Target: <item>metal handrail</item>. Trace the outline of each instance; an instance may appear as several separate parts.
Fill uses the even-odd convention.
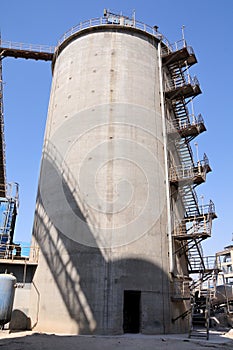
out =
[[[206,154],[204,152],[203,160],[197,162],[196,164],[192,165],[183,163],[183,164],[176,166],[174,166],[170,167],[169,176],[170,180],[188,179],[192,178],[196,175],[198,175],[205,174],[207,170],[207,166],[209,166],[209,160]]]
[[[215,211],[215,207],[214,203],[210,200],[209,204],[199,206],[197,203],[197,210],[196,214],[192,214],[189,218],[188,216],[183,220],[175,220],[174,225],[174,236],[189,235],[192,234],[207,234],[211,237],[212,224],[212,220],[215,215],[216,215]]]
[[[180,39],[182,40],[179,40],[162,48],[161,53],[162,53],[162,57],[170,54],[174,52],[176,52],[183,49],[183,48],[187,48],[188,51],[190,55],[195,53],[192,47],[187,45],[187,43],[185,39]]]
[[[170,181],[173,180],[185,179],[189,179],[193,177],[194,175],[194,168],[192,165],[188,164],[182,164],[182,165],[171,167],[169,170],[169,177]]]
[[[210,270],[213,270],[217,268],[217,263],[216,256],[205,256],[203,257],[204,263],[206,268]]]
[[[196,123],[194,124],[199,124],[204,123],[204,118],[203,120],[202,114],[198,114],[197,118],[196,116],[194,122]]]
[[[206,234],[209,236],[211,236],[211,224],[208,219],[204,216],[202,221],[197,221],[193,220],[189,222],[189,221],[185,223],[181,222],[177,223],[174,228],[174,236],[182,236],[187,235],[187,239],[189,235],[196,234]]]
[[[24,260],[35,263],[37,263],[39,258],[39,247],[37,246],[24,246],[20,244],[0,244],[0,259],[3,259],[7,261]],[[21,253],[22,249],[28,249],[30,252],[29,256],[22,256]]]
[[[10,199],[18,201],[19,195],[19,184],[15,182],[9,182],[11,183],[4,184],[0,184],[0,190],[3,190],[3,188],[6,192],[6,196],[4,198],[5,200],[9,200]]]
[[[54,53],[55,49],[55,46],[41,45],[24,43],[12,42],[10,41],[0,40],[0,48],[5,49],[3,48],[10,49],[28,51],[41,52]]]
[[[61,44],[70,37],[75,34],[85,29],[104,25],[109,26],[109,24],[119,26],[136,28],[152,35],[157,39],[163,42],[163,44],[171,50],[173,49],[167,38],[163,34],[159,33],[157,29],[146,24],[142,22],[134,20],[130,20],[122,16],[123,21],[119,21],[119,23],[111,23],[107,17],[93,18],[80,23],[75,26],[71,28],[62,35],[59,40],[57,46],[52,46],[35,44],[21,43],[3,40],[0,40],[0,48],[5,49],[3,48],[10,49],[28,51],[41,52],[54,53]]]
[[[182,130],[188,128],[192,126],[199,126],[200,124],[204,124],[204,120],[201,114],[198,114],[197,116],[193,114],[188,114],[186,119],[177,119],[171,120],[173,121],[168,124],[168,129],[171,130],[177,129],[178,130]]]
[[[189,85],[193,86],[200,85],[197,77],[195,76],[192,77],[191,75],[187,73],[188,74],[182,74],[182,79],[169,79],[165,81],[165,91],[167,92],[181,87]]]
[[[191,265],[194,270],[198,269],[211,270],[213,271],[217,269],[216,260],[214,256],[204,256],[202,255],[200,260],[200,257],[195,257],[190,255],[189,258]],[[199,279],[199,280],[195,282],[190,286],[192,290],[196,287],[197,289],[198,285],[204,284],[203,283],[202,279]],[[202,254],[203,254],[202,248],[201,250]],[[200,283],[197,283],[198,282]]]
[[[197,210],[198,210],[196,214],[191,213],[191,217],[192,219],[196,217],[197,218],[207,215],[210,216],[216,215],[215,208],[215,206],[211,199],[209,203],[210,204],[204,205],[199,205],[197,206]],[[187,215],[186,219],[189,219],[189,213],[187,209],[186,208]]]
[[[215,206],[212,200],[210,200],[209,204],[205,205],[203,205],[199,206],[200,210],[201,213],[204,214],[215,214]]]
[[[128,20],[130,19],[123,16],[118,17],[118,16],[115,18],[119,18],[119,21],[114,22],[110,21],[108,17],[100,17],[87,20],[83,22],[81,22],[64,33],[60,38],[58,42],[58,46],[59,46],[67,39],[73,35],[85,29],[104,25],[108,25],[112,24],[113,25],[126,27],[130,27],[142,30],[143,31],[152,35],[159,40],[161,40],[164,44],[172,49],[172,48],[168,40],[163,34],[159,33],[156,27],[152,27],[142,22],[132,19],[134,20]]]

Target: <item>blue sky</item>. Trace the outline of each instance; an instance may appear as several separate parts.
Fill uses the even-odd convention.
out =
[[[212,238],[207,240],[204,246],[205,254],[212,254],[231,243],[233,228],[231,220],[233,216],[232,207],[233,190],[232,185],[233,164],[232,159],[233,147],[232,142],[233,120],[232,93],[233,67],[232,22],[233,0],[196,0],[192,2],[182,0],[130,1],[120,0],[116,1],[94,0],[79,1],[75,0],[42,0],[38,1],[20,0],[0,0],[0,26],[3,40],[18,42],[51,45],[56,45],[59,38],[66,30],[84,20],[101,16],[104,8],[130,15],[136,9],[136,19],[151,25],[158,25],[160,31],[168,38],[171,43],[181,39],[181,27],[185,24],[185,35],[188,42],[194,49],[198,59],[198,64],[191,68],[190,73],[198,76],[203,93],[194,100],[194,105],[196,114],[202,113],[208,130],[197,138],[200,155],[207,152],[213,172],[209,174],[206,183],[198,187],[197,191],[199,196],[204,195],[206,204],[210,198],[215,202],[218,219],[213,222]],[[9,58],[5,58],[3,64],[5,129],[7,170],[7,180],[19,182],[20,186],[20,205],[15,236],[16,240],[30,241],[34,213],[41,154],[51,80],[51,64],[47,62],[34,61]]]

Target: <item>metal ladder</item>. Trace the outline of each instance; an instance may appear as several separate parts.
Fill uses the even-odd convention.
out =
[[[2,205],[3,209],[1,212],[1,216],[0,239],[0,257],[3,258],[7,258],[10,256],[11,252],[11,248],[13,237],[14,231],[17,212],[18,202],[18,184],[14,184],[16,188],[14,195],[11,191],[13,184],[10,184],[11,186],[8,186],[9,195],[5,198],[0,198],[0,208]]]

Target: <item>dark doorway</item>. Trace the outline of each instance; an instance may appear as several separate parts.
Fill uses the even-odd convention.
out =
[[[123,319],[123,329],[124,333],[139,333],[140,331],[140,310],[141,292],[139,291],[124,291],[124,298]]]

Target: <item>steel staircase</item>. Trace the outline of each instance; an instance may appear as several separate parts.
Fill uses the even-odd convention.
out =
[[[174,119],[172,123],[175,129],[179,131],[189,128],[189,132],[183,133],[178,132],[177,137],[173,138],[175,147],[180,160],[181,168],[174,170],[178,171],[178,175],[183,175],[184,179],[177,178],[177,189],[182,199],[185,214],[180,226],[187,231],[179,235],[179,239],[190,240],[186,244],[185,250],[190,249],[197,259],[198,255],[201,263],[202,252],[199,247],[201,239],[206,238],[206,235],[202,236],[204,226],[203,221],[206,217],[203,217],[199,207],[196,193],[194,187],[205,180],[205,176],[208,171],[211,171],[206,156],[204,156],[204,163],[199,162],[195,167],[193,157],[193,153],[189,143],[191,138],[194,138],[200,132],[205,130],[204,124],[202,118],[194,118],[194,123],[191,123],[190,116],[187,105],[190,101],[190,99],[202,92],[194,84],[192,79],[188,80],[185,75],[190,65],[194,64],[196,61],[194,53],[192,49],[187,49],[184,54],[183,49],[188,46],[183,42],[184,46],[172,54],[171,50],[167,53],[169,60],[164,59],[164,63],[168,71],[169,77],[168,84],[165,82],[165,96],[174,113]],[[189,85],[194,88],[188,90],[185,88]],[[187,176],[187,168],[189,170],[190,180]],[[196,130],[190,127],[195,124]],[[172,95],[170,93],[171,89],[173,89]],[[187,227],[187,220],[189,220],[189,224]],[[178,235],[174,235],[176,240]],[[169,94],[166,95],[167,90]]]
[[[213,310],[213,303],[215,299],[216,295],[216,286],[211,286],[211,280],[214,281],[215,275],[218,271],[216,269],[216,261],[214,262],[214,268],[207,273],[201,279],[201,283],[202,284],[198,285],[194,283],[191,286],[191,291],[192,295],[191,302],[191,320],[189,332],[189,338],[194,337],[205,337],[208,341],[209,337],[210,320]],[[204,282],[207,282],[207,287],[203,290],[202,286]]]
[[[10,256],[13,239],[14,232],[17,213],[18,203],[18,184],[14,184],[10,184],[10,187],[8,187],[8,193],[6,197],[1,197],[0,200],[0,258],[9,258]],[[14,194],[12,191],[14,185]]]
[[[195,238],[189,243],[188,248],[187,255],[187,259],[189,274],[205,271],[205,266],[203,258],[203,252],[201,244],[202,239],[200,236],[199,238]]]
[[[179,100],[172,103],[172,107],[174,114],[175,118],[169,122],[168,120],[167,124],[168,134],[173,136],[173,138],[177,139],[180,137],[186,139],[186,142],[190,142],[197,136],[206,130],[206,129],[202,115],[195,116],[194,113],[190,113],[187,106],[187,102],[183,101],[184,100]]]
[[[209,285],[209,281],[212,277],[213,279],[213,274],[217,275],[216,274],[220,271],[217,267],[216,264],[215,256],[214,258],[213,256],[214,260],[211,265],[211,267],[209,264],[209,269],[207,270],[205,274],[200,274],[199,278],[191,283],[190,288],[191,291],[194,295],[194,292],[199,291],[200,293],[203,289],[203,284],[207,282],[208,286]],[[216,291],[215,289],[211,289],[211,296],[214,297],[215,297]],[[207,262],[205,260],[205,266],[206,266]],[[206,259],[204,257],[203,260],[204,260]]]
[[[185,210],[185,216],[186,218],[198,216],[200,215],[200,213],[198,205],[198,201],[196,192],[192,187],[192,185],[187,185],[180,188],[179,187],[179,191],[182,197],[183,203]]]
[[[196,116],[189,113],[188,104],[196,96],[202,92],[197,79],[192,79],[187,72],[189,67],[197,62],[194,52],[183,41],[183,48],[175,44],[175,49],[164,50],[162,54],[163,65],[166,67],[169,78],[164,84],[165,97],[169,110],[174,112],[171,120],[167,120],[167,131],[169,139],[176,151],[179,159],[179,164],[170,168],[170,182],[171,186],[175,186],[174,193],[178,193],[181,197],[184,210],[184,217],[177,221],[174,217],[174,228],[173,232],[174,246],[175,250],[174,254],[179,256],[184,255],[187,263],[188,274],[199,274],[198,282],[193,283],[187,282],[187,277],[184,277],[178,280],[174,277],[173,287],[175,291],[173,298],[174,301],[187,300],[187,289],[189,290],[189,298],[192,298],[196,286],[209,278],[214,269],[206,266],[206,259],[203,254],[201,242],[211,236],[212,220],[216,217],[214,205],[211,201],[207,206],[199,206],[195,187],[205,181],[206,175],[211,169],[209,165],[208,158],[204,155],[203,161],[198,161],[196,165],[194,163],[192,150],[190,146],[190,141],[206,130],[203,119],[201,115]],[[206,337],[209,338],[209,314],[210,294],[204,298],[205,302],[202,311],[204,310]],[[187,309],[180,315],[175,318],[173,322],[180,318],[183,318],[193,313],[196,306],[196,301],[191,302],[192,307]],[[189,337],[194,335],[192,328],[190,328]],[[179,286],[180,296],[175,287],[178,283]]]
[[[172,108],[175,115],[175,119],[177,122],[177,124],[178,130],[182,128],[183,126],[191,124],[190,123],[189,113],[185,100],[183,99],[180,100],[172,102]]]
[[[214,205],[212,201],[210,201],[209,205],[199,207],[198,205],[193,207],[193,212],[190,209],[189,216],[187,216],[179,222],[175,224],[173,236],[175,240],[180,242],[179,248],[174,253],[185,254],[187,261],[188,269],[189,273],[203,273],[208,270],[204,261],[202,249],[200,242],[211,236],[212,220],[216,217]],[[198,213],[195,211],[198,210]]]
[[[209,339],[210,315],[211,303],[211,296],[209,292],[209,290],[206,295],[201,295],[200,297],[194,296],[191,308],[191,322],[189,332],[189,338],[193,337],[200,338],[204,338]]]
[[[177,63],[172,63],[174,64],[169,64],[169,69],[171,80],[174,86],[178,87],[179,86],[183,86],[186,82],[182,69]]]
[[[180,138],[182,139],[176,139],[175,141],[175,145],[182,165],[183,164],[189,164],[194,165],[193,157],[193,153],[191,149],[190,145],[186,140],[185,138]]]
[[[170,100],[179,100],[183,98],[191,98],[196,96],[201,93],[201,91],[199,83],[197,77],[192,77],[187,73],[185,73],[185,71],[179,64],[175,65],[174,64],[170,65],[167,65],[168,70],[170,77],[170,78],[166,80],[164,84],[165,92],[165,97]]]

